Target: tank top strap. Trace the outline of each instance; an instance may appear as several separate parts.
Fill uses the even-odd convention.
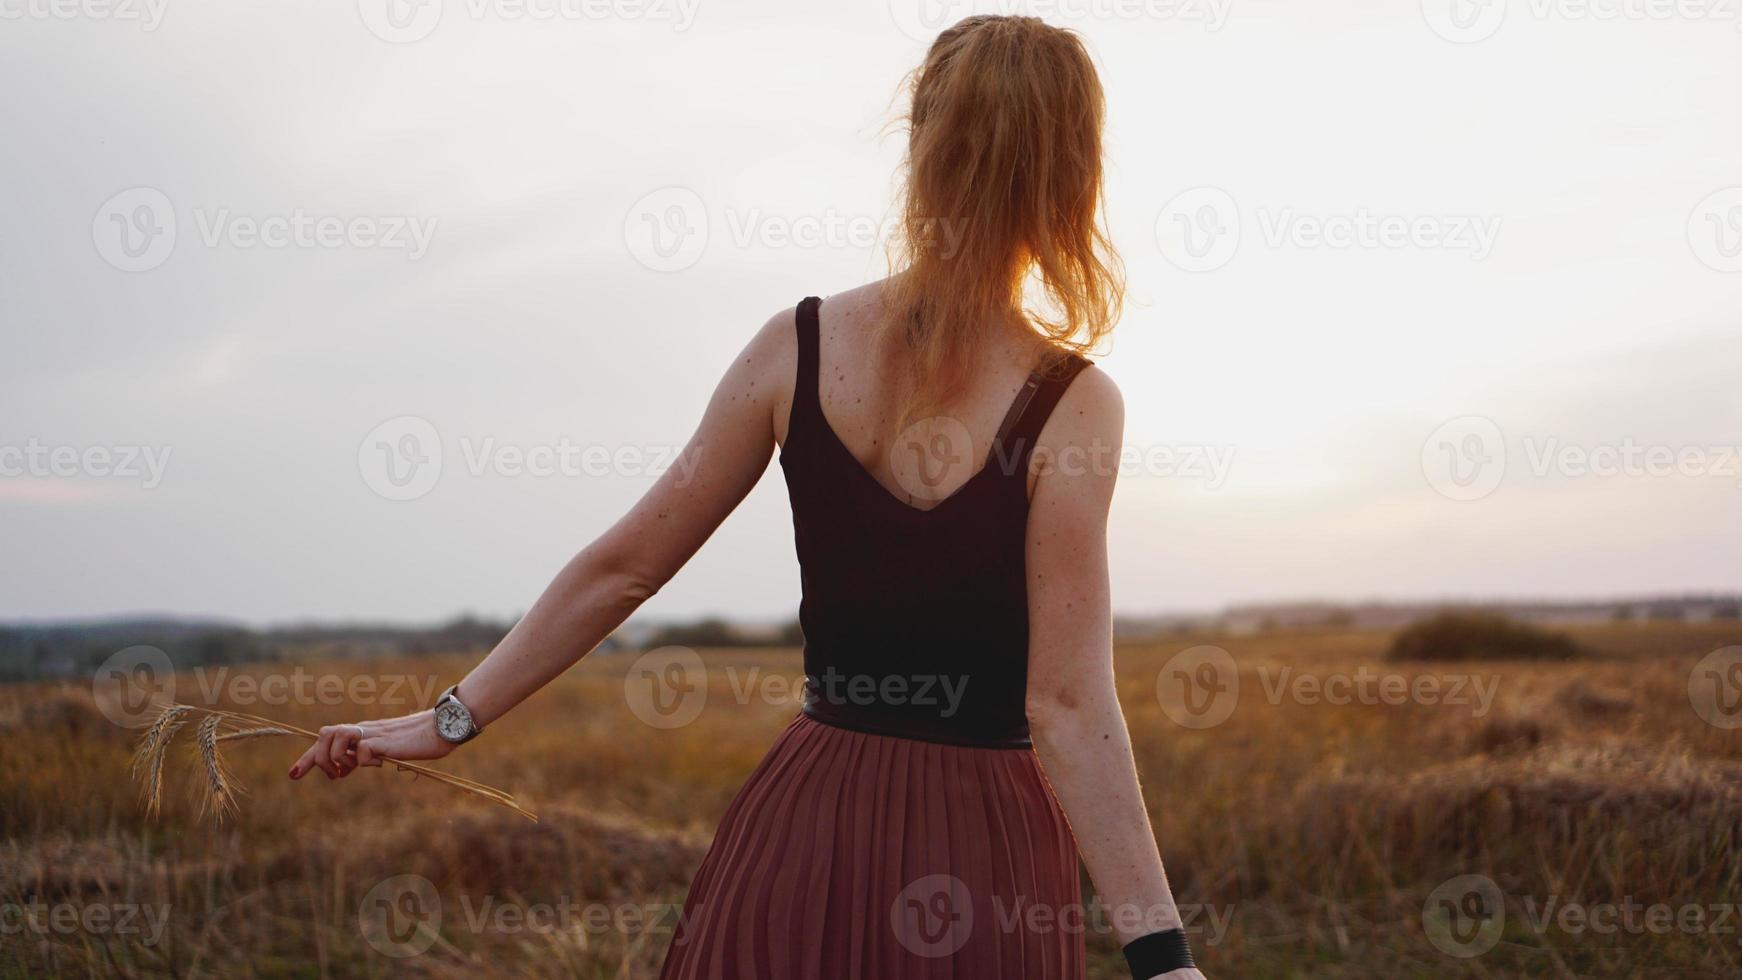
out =
[[[993,442],[994,461],[1000,462],[1008,475],[1026,474],[1028,463],[1038,437],[1056,406],[1076,376],[1091,364],[1088,360],[1073,352],[1054,358],[1032,372],[1013,402]]]
[[[819,386],[820,362],[820,338],[819,309],[822,301],[820,297],[810,296],[800,301],[796,308],[797,365],[793,395],[793,414],[811,416],[820,413]]]

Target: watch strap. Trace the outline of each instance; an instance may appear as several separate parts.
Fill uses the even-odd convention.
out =
[[[1123,950],[1134,980],[1147,980],[1178,970],[1196,966],[1183,930],[1176,928],[1147,934],[1125,945]]]

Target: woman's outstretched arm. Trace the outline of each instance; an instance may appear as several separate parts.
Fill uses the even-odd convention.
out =
[[[1115,692],[1106,523],[1117,472],[1123,429],[1123,402],[1113,381],[1098,370],[1083,371],[1050,417],[1036,450],[1038,475],[1033,492],[1026,540],[1030,629],[1027,710],[1034,744],[1121,945],[1181,924],[1139,786],[1130,738]],[[1196,969],[1162,974],[1169,980],[1201,977]]]
[[[493,651],[459,683],[458,696],[480,727],[487,726],[585,656],[680,569],[759,480],[775,446],[775,422],[790,397],[790,378],[797,362],[792,309],[773,317],[738,356],[713,393],[701,423],[676,462],[620,520],[568,562],[525,615]],[[290,769],[294,780],[317,768],[337,779],[361,765],[379,765],[381,756],[407,760],[440,758],[454,747],[437,734],[431,709],[396,718],[323,728],[319,739]]]

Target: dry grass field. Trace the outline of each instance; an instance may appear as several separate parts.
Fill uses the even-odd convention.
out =
[[[1121,648],[1118,672],[1151,810],[1179,899],[1195,907],[1199,958],[1211,978],[1681,977],[1741,975],[1742,731],[1709,724],[1690,702],[1689,675],[1704,655],[1742,641],[1742,624],[1637,623],[1571,631],[1593,655],[1577,662],[1387,663],[1385,632],[1305,632],[1193,637]],[[594,656],[440,766],[512,792],[542,817],[536,824],[432,782],[377,769],[337,782],[284,778],[301,746],[281,738],[234,744],[225,754],[248,791],[238,818],[216,829],[198,813],[196,763],[186,750],[172,756],[161,818],[148,822],[127,767],[135,733],[113,725],[93,705],[89,684],[0,687],[0,976],[351,977],[648,977],[655,970],[683,889],[732,793],[797,707],[784,690],[801,668],[793,650],[708,652],[708,702],[693,722],[665,730],[642,722],[624,697],[630,653]],[[408,710],[404,701],[361,709],[329,695],[268,704],[237,677],[267,680],[294,671],[335,682],[402,679],[439,691],[473,659],[454,657],[243,666],[222,677],[179,678],[179,699],[266,715],[306,727]],[[1238,666],[1239,696],[1225,722],[1197,730],[1175,723],[1156,693],[1172,684],[1170,657],[1200,643],[1225,648]],[[1110,936],[1091,938],[1093,977],[1121,975]],[[1375,695],[1435,677],[1438,691],[1401,698]]]

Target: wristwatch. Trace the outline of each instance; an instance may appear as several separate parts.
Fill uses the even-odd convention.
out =
[[[474,722],[471,711],[457,698],[457,683],[443,693],[434,704],[434,716],[438,734],[443,740],[459,745],[481,734],[482,730]]]

